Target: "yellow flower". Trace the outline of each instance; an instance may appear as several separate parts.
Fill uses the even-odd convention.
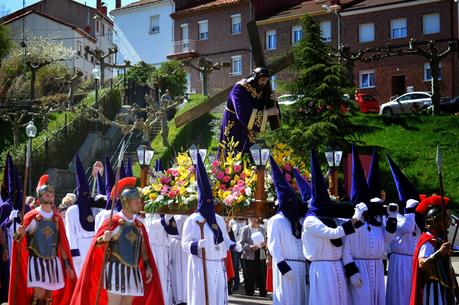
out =
[[[223,193],[223,198],[222,196],[223,199],[226,198],[231,195],[231,192],[230,191],[226,191],[224,192]]]
[[[149,195],[149,199],[154,200],[156,200],[157,196],[158,196],[157,193],[152,193]]]

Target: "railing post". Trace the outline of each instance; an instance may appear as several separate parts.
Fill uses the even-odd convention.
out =
[[[45,140],[45,167],[48,168],[49,164],[49,144],[48,137],[46,137]]]

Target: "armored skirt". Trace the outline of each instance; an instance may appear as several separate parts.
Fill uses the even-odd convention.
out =
[[[62,261],[57,255],[57,250],[59,238],[59,234],[58,225],[55,219],[53,219],[53,212],[44,212],[41,208],[37,208],[39,215],[30,224],[26,229],[28,235],[27,242],[29,253],[27,273],[27,284],[29,288],[41,288],[52,291],[61,289],[65,286]]]
[[[144,286],[140,270],[139,263],[141,255],[142,234],[140,229],[136,226],[134,222],[123,217],[125,221],[121,224],[112,232],[114,236],[112,240],[109,244],[109,257],[104,269],[104,287],[108,293],[125,296],[144,296]]]

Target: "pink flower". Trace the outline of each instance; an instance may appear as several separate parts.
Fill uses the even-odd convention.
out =
[[[242,173],[241,173],[240,177],[241,179],[245,179],[246,178],[246,174],[244,172]]]
[[[226,186],[223,184],[222,184],[218,187],[222,190],[226,190]]]
[[[290,167],[289,163],[285,163],[284,168],[286,171],[290,172],[291,171],[291,167]]]
[[[242,168],[241,165],[237,164],[235,164],[233,168],[234,168],[234,171],[235,173],[239,173],[240,172]]]
[[[168,191],[169,187],[166,185],[164,186],[163,187],[161,191],[161,195],[165,195]]]
[[[169,184],[171,182],[171,178],[169,176],[165,176],[161,178],[160,181],[162,184]]]
[[[217,167],[221,164],[220,163],[219,161],[215,161],[213,162],[212,163],[212,167]]]
[[[223,200],[224,204],[229,205],[227,206],[231,206],[233,202],[233,198],[232,200],[231,196],[228,197]]]
[[[180,175],[179,174],[178,170],[174,169],[171,169],[171,172],[172,176],[176,177]]]
[[[226,183],[229,182],[231,178],[228,176],[224,176],[222,180],[222,181]]]
[[[220,170],[217,174],[217,179],[220,180],[221,180],[225,177],[225,173],[221,171]]]
[[[230,169],[229,167],[225,169],[225,173],[228,175],[231,175],[231,171],[232,173],[231,168]]]
[[[285,176],[285,177],[288,183],[289,182],[292,180],[292,176],[291,178],[290,174],[286,173]]]
[[[168,193],[168,197],[171,198],[175,198],[178,193],[177,191],[173,190],[172,190]]]
[[[237,185],[242,186],[246,185],[245,184],[245,181],[243,180],[239,180],[237,183]]]

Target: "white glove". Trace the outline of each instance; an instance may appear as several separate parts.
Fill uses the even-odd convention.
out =
[[[289,281],[294,281],[296,277],[294,272],[293,270],[289,270],[288,272],[283,275],[283,277]]]
[[[18,212],[20,211],[16,210],[12,210],[9,216],[9,221],[13,221],[18,215]]]
[[[202,248],[200,249],[206,248],[207,244],[207,240],[206,239],[202,239],[198,241],[198,248]]]
[[[239,243],[237,243],[235,247],[235,251],[241,253],[243,250],[243,248],[241,244]]]
[[[414,199],[408,199],[406,203],[406,208],[412,208],[416,207],[419,203],[420,202]]]
[[[267,112],[268,116],[274,116],[279,115],[279,111],[277,107],[274,107],[267,109]]]
[[[389,217],[391,217],[396,218],[398,214],[399,210],[399,208],[397,204],[395,203],[390,203],[387,207],[388,218]],[[392,212],[391,210],[392,208]]]
[[[362,279],[360,273],[356,273],[350,277],[351,284],[355,287],[357,288],[361,288],[363,284]]]
[[[352,218],[354,218],[358,220],[361,220],[363,216],[363,213],[368,210],[368,208],[365,203],[362,202],[356,205],[354,214]]]

